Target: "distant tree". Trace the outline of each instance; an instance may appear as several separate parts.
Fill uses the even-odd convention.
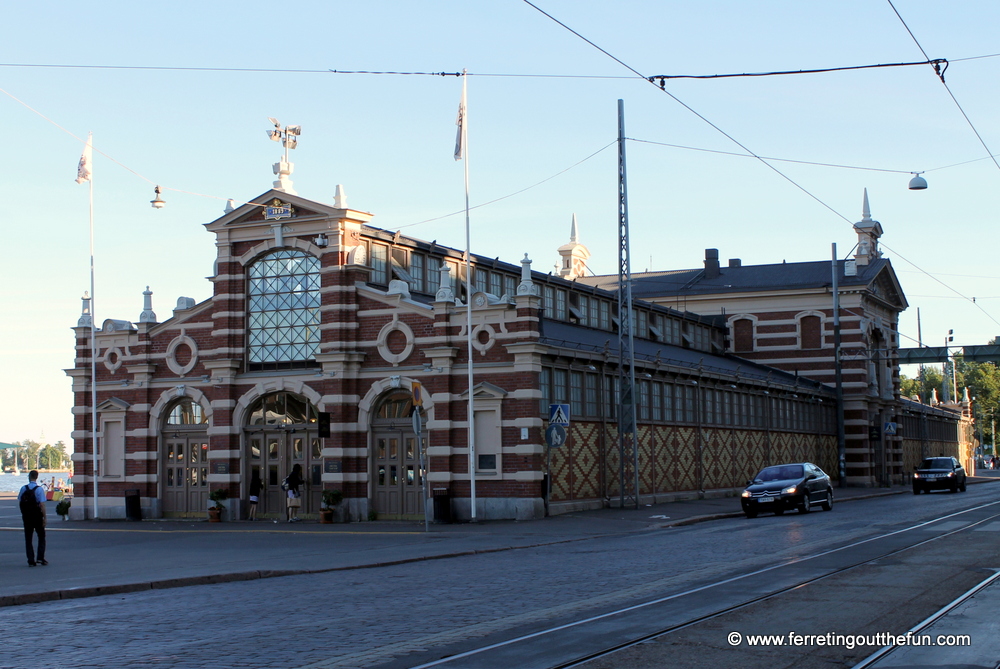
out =
[[[39,466],[39,454],[43,445],[29,439],[21,442],[22,447],[19,451],[22,465],[22,469],[37,469]]]
[[[933,392],[936,388],[940,400],[943,376],[940,370],[932,367],[924,367],[922,371],[922,379],[920,374],[915,378],[911,378],[901,375],[901,395],[907,398],[917,395],[923,403],[930,403],[933,397]]]
[[[67,453],[65,443],[61,440],[56,442],[54,448],[58,450],[61,459],[60,464],[60,468],[68,468],[72,463],[71,455]]]

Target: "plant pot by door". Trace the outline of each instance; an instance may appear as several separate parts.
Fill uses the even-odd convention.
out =
[[[334,515],[334,509],[330,508],[320,508],[320,522],[323,524],[332,524]]]
[[[209,519],[210,522],[221,522],[221,509],[217,507],[211,507],[208,509]]]

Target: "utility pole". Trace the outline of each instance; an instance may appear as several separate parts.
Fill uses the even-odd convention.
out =
[[[835,373],[837,439],[838,449],[838,478],[840,487],[846,487],[846,439],[844,423],[844,406],[841,349],[840,309],[839,290],[839,273],[837,251],[837,244],[832,243],[832,281]]]
[[[618,418],[620,501],[621,507],[632,506],[639,509],[639,483],[636,436],[635,385],[633,335],[633,312],[631,283],[625,152],[624,111],[623,100],[618,99],[619,194],[619,276],[618,293],[619,343],[619,384]]]

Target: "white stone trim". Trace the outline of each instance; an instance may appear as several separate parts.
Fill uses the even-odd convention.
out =
[[[401,362],[407,359],[413,351],[415,338],[412,329],[404,321],[400,321],[397,313],[394,313],[392,321],[383,326],[379,333],[377,340],[376,347],[381,357],[395,367]],[[402,352],[396,354],[392,353],[388,347],[388,338],[394,332],[400,332],[404,337],[405,343]]]
[[[197,343],[190,337],[186,335],[185,329],[181,328],[181,334],[175,337],[169,344],[166,351],[165,361],[169,369],[179,376],[183,376],[192,370],[198,362],[199,358],[199,351]],[[191,352],[191,357],[188,363],[182,366],[176,359],[176,350],[182,345],[187,345]]]

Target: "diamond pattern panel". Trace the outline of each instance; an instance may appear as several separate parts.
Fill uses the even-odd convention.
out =
[[[698,457],[696,429],[687,427],[676,427],[669,443],[674,451],[674,458],[671,464],[670,473],[675,491],[695,490],[699,489],[697,472],[698,468]]]

